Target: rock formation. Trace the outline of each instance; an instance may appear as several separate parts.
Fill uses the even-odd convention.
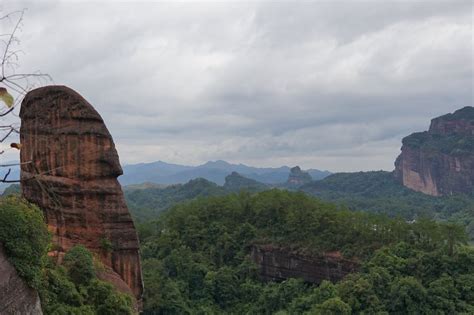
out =
[[[256,245],[251,248],[251,260],[259,266],[260,277],[265,281],[282,281],[291,278],[301,278],[306,282],[319,284],[323,280],[334,282],[338,281],[348,274],[358,270],[359,266],[357,262],[345,259],[337,252],[331,253],[326,253],[320,256],[313,256],[296,252],[287,248],[270,245],[258,246]]]
[[[399,182],[410,189],[434,196],[449,195],[457,193],[471,194],[474,190],[474,107],[465,107],[453,113],[433,119],[428,131],[415,133],[403,139],[402,151],[395,163],[395,176]]]
[[[21,175],[23,196],[31,202],[36,204],[44,211],[48,226],[53,235],[54,251],[49,255],[56,255],[60,260],[63,253],[76,244],[82,244],[97,255],[106,267],[100,276],[116,285],[116,287],[135,296],[139,306],[143,289],[140,261],[138,237],[124,199],[117,177],[123,173],[112,138],[101,117],[89,103],[75,91],[63,86],[49,86],[30,91],[23,100],[20,114],[21,120]]]
[[[39,297],[36,291],[29,287],[26,283],[17,273],[15,268],[7,259],[2,246],[0,245],[0,314],[18,314],[39,315],[43,314],[42,311]]]
[[[312,178],[310,174],[301,170],[302,169],[298,166],[291,168],[289,176],[287,181],[286,186],[291,187],[299,187],[312,181]]]

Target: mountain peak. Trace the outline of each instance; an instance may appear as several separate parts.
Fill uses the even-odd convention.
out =
[[[311,176],[308,172],[302,171],[300,167],[298,166],[294,166],[296,167],[291,168],[290,173],[288,177],[287,184],[288,186],[297,187],[301,186],[308,183],[312,181],[312,177]]]
[[[231,164],[223,160],[218,160],[214,161],[209,161],[202,165],[200,165],[206,167],[223,168],[231,166]]]

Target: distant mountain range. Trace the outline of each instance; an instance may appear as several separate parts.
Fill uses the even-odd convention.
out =
[[[196,166],[188,166],[168,163],[160,161],[149,163],[142,163],[123,166],[124,175],[119,177],[119,181],[123,186],[147,184],[153,186],[156,184],[164,185],[177,184],[183,184],[197,178],[202,178],[220,185],[224,185],[226,176],[236,172],[246,178],[254,180],[261,183],[273,185],[285,183],[288,179],[291,168],[287,166],[283,166],[278,168],[263,168],[253,167],[242,164],[231,164],[225,161],[218,160],[216,161],[210,161],[202,165]],[[310,174],[313,180],[318,180],[327,177],[332,172],[313,169],[304,171]],[[20,178],[20,171],[19,166],[13,166],[8,179],[15,180]],[[4,191],[11,184],[7,183],[0,183],[0,192]],[[3,164],[13,164],[18,163],[18,161],[10,161]],[[8,170],[8,168],[1,174],[2,178]]]
[[[210,161],[204,164],[197,166],[189,166],[166,163],[161,161],[149,163],[143,163],[123,166],[124,175],[119,178],[120,184],[125,185],[139,184],[147,182],[162,184],[171,184],[186,183],[192,179],[203,178],[213,182],[219,185],[224,185],[226,176],[235,172],[247,178],[266,184],[277,184],[286,182],[290,173],[290,167],[284,166],[277,168],[263,168],[253,167],[242,164],[231,164],[225,161],[218,160],[216,161]],[[305,171],[310,174],[313,180],[319,180],[331,174],[329,171],[323,171],[315,169],[310,169]]]

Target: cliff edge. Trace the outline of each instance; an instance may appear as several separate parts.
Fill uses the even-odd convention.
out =
[[[471,194],[474,190],[474,108],[469,106],[458,110],[453,113],[444,115],[433,119],[428,131],[414,133],[403,139],[401,153],[396,160],[394,174],[396,179],[406,187],[433,196],[451,195],[457,193]]]

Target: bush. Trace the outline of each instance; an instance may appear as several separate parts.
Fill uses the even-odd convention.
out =
[[[41,271],[48,248],[50,237],[45,224],[43,215],[40,209],[35,206],[16,196],[9,196],[4,198],[0,199],[0,242],[4,247],[9,260],[14,265],[20,276],[24,278],[30,286],[37,289],[41,286]]]
[[[95,273],[93,257],[90,251],[87,250],[84,246],[80,245],[76,245],[69,250],[65,255],[63,263],[67,270],[69,276],[75,284],[86,285],[95,277]]]

